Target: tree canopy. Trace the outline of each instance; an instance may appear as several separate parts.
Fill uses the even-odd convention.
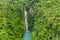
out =
[[[60,0],[0,0],[0,40],[22,40],[22,36],[24,32],[24,25],[25,27],[24,20],[24,12],[23,8],[26,7],[27,9],[28,14],[29,14],[29,7],[32,6],[32,10],[33,18],[30,18],[29,15],[28,16],[29,28],[31,29],[29,29],[31,32],[32,40],[60,40]],[[33,19],[33,21],[30,20]],[[32,22],[34,23],[29,23]]]

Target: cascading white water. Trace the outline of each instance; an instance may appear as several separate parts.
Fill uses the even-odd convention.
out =
[[[27,11],[25,7],[24,9],[24,14],[25,12],[24,18],[25,16],[25,22],[26,32],[28,32],[28,26],[27,15]]]

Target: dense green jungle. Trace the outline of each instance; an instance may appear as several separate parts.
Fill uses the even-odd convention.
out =
[[[28,20],[29,30],[31,33],[32,40],[60,40],[60,0],[0,0],[0,40],[22,40],[23,34],[25,32],[25,28],[24,15],[24,8],[25,6],[28,13]],[[31,7],[32,9],[31,15],[29,11],[30,10]]]

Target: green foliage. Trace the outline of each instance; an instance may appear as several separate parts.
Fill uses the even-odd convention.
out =
[[[60,40],[59,37],[60,39],[60,34],[58,30],[60,29],[60,20],[59,22],[60,18],[60,10],[59,12],[60,8],[60,7],[59,3],[60,5],[59,0],[53,0],[55,1],[51,0],[46,0],[48,1],[44,0],[46,1],[41,1],[37,3],[34,4],[33,9],[34,21],[34,25],[32,33],[32,40]]]
[[[12,3],[10,0],[8,1],[8,0],[5,0],[5,1],[4,0],[3,1],[1,0],[0,2],[2,3],[0,4],[0,40],[21,40],[22,34],[24,28],[23,27],[25,26],[23,24],[24,23],[24,19],[23,18],[24,15],[23,15],[23,11],[22,11],[23,10],[22,4],[21,5],[19,1],[16,1],[16,0],[12,0],[14,2]],[[5,4],[3,4],[5,2]],[[7,4],[5,5],[5,4]]]
[[[29,30],[31,30],[32,40],[60,40],[60,0],[0,0],[0,40],[22,40],[22,35],[24,32],[24,14],[23,7],[25,6],[28,10],[29,12],[29,8],[31,4],[33,8],[33,12],[32,12],[34,17],[32,18],[33,20],[33,24],[31,24],[29,23],[30,26],[28,27],[30,28],[31,25],[32,27],[33,28]],[[31,19],[30,20],[28,16],[28,21],[32,20]],[[23,5],[24,4],[26,5]]]

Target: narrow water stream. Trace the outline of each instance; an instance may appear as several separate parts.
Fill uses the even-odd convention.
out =
[[[24,10],[25,16],[24,14],[25,20],[25,24],[26,32],[28,32],[28,26],[27,15],[27,11],[25,7]]]

